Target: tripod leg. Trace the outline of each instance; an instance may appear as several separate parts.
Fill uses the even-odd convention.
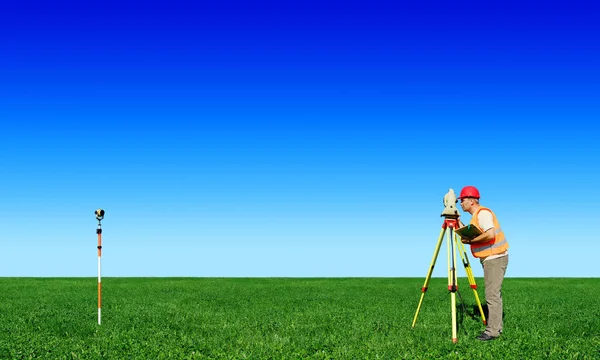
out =
[[[469,262],[465,246],[461,241],[459,241],[457,236],[455,233],[455,238],[459,253],[464,266],[466,271],[468,280],[469,280],[470,286],[473,290],[477,305],[481,315],[483,323],[487,326],[487,321],[485,317],[481,303],[478,295],[476,282]]]
[[[463,243],[459,240],[458,235],[455,234],[456,238],[457,249],[459,253],[467,274],[467,277],[472,288],[474,287],[476,290],[475,279],[472,272],[465,247]]]
[[[452,339],[453,343],[457,343],[457,329],[456,306],[456,295],[457,285],[456,268],[455,266],[456,262],[455,243],[454,245],[455,237],[451,227],[449,227],[447,231],[448,239],[448,246],[449,252],[448,256],[449,262],[449,278],[448,287],[451,292],[451,300],[452,322]]]
[[[440,233],[438,240],[430,266],[424,284],[422,288],[422,292],[418,306],[412,323],[412,328],[416,327],[415,326],[420,309],[421,308],[425,293],[427,291],[429,282],[431,278],[432,274],[440,249],[443,239],[445,229],[443,228]]]

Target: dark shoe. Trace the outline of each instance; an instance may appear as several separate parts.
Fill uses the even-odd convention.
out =
[[[477,340],[486,341],[493,340],[497,338],[498,337],[493,337],[484,332],[479,336],[476,338]]]

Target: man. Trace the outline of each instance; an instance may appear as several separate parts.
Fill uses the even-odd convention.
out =
[[[476,339],[484,341],[492,340],[498,337],[502,332],[503,325],[501,288],[508,262],[508,243],[494,213],[488,208],[484,207],[479,204],[480,195],[478,189],[472,186],[465,186],[458,197],[463,211],[469,212],[472,216],[470,224],[476,226],[484,232],[473,239],[461,238],[462,243],[470,244],[473,256],[480,259],[484,271],[485,295],[488,308],[488,316],[486,330]],[[460,220],[458,225],[463,226]]]

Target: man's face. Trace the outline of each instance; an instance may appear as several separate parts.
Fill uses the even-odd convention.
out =
[[[472,198],[463,198],[459,200],[463,211],[469,212],[472,207],[474,203],[474,199]]]

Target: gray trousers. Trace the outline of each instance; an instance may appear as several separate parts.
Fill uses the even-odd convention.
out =
[[[501,289],[508,263],[508,255],[502,257],[488,260],[482,263],[484,272],[485,290],[485,296],[488,309],[488,313],[487,326],[485,331],[488,335],[496,337],[502,331],[503,325],[503,320],[502,316],[503,312],[503,306]]]

